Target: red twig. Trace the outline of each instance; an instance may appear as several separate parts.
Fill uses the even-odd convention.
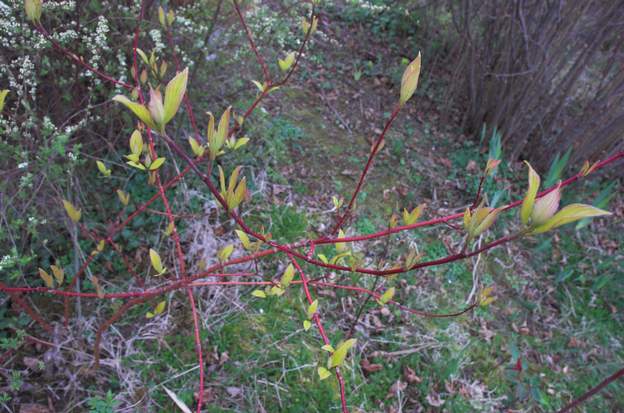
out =
[[[293,256],[289,254],[290,259],[300,275],[303,288],[308,304],[312,304],[314,301],[309,290],[307,278],[299,264]],[[343,378],[338,367],[335,367],[335,375],[339,383],[340,389],[342,412],[347,413],[349,412],[346,402],[345,387],[344,379]],[[321,322],[318,310],[314,315],[313,318],[325,345],[331,345]]]
[[[25,301],[20,295],[20,291],[11,292],[7,290],[7,287],[4,283],[0,282],[0,290],[5,291],[9,293],[14,303],[24,310],[31,318],[45,330],[50,334],[54,333],[53,332],[53,328],[27,303]]]
[[[233,0],[232,2],[237,13],[240,21],[243,27],[249,43],[255,55],[258,62],[262,69],[264,78],[266,85],[271,85],[271,79],[267,64],[262,56],[259,52],[257,47],[253,39],[253,36],[245,20],[238,4],[238,0]]]
[[[354,203],[361,188],[368,172],[383,140],[387,132],[399,113],[402,106],[397,105],[385,125],[372,148],[370,154],[353,193],[346,209],[343,215],[338,219],[336,224],[331,232],[331,235],[335,235],[342,226],[350,213]]]
[[[620,378],[624,377],[624,367],[610,376],[594,387],[589,390],[580,397],[571,402],[557,412],[560,413],[566,413],[579,406],[584,402],[593,396],[598,393],[607,386],[614,381]]]

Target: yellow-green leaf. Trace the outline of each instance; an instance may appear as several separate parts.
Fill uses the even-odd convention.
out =
[[[164,232],[164,233],[166,236],[170,236],[172,235],[175,228],[175,225],[173,221],[171,223],[170,221],[166,228]]]
[[[381,305],[385,305],[386,304],[394,297],[395,291],[395,287],[391,287],[383,293],[380,297],[378,301]]]
[[[204,155],[205,149],[205,148],[199,144],[195,138],[189,136],[188,140],[192,150],[195,155],[199,157]]]
[[[528,167],[528,179],[529,183],[527,192],[523,200],[520,212],[521,222],[525,225],[527,225],[533,209],[537,193],[539,188],[540,182],[540,178],[539,176],[528,162],[524,161]]]
[[[103,239],[99,241],[96,247],[97,252],[102,252],[104,250],[105,244],[105,239],[104,241]]]
[[[335,352],[331,356],[329,360],[329,365],[328,363],[329,368],[338,367],[343,364],[349,349],[355,345],[358,339],[350,339],[345,341],[338,345]]]
[[[213,141],[209,143],[209,148],[211,156],[213,160],[218,156],[223,145],[229,133],[229,125],[231,113],[231,106],[225,110],[220,119]]]
[[[42,10],[42,0],[25,0],[25,12],[28,19],[33,22],[39,22],[41,16]]]
[[[155,308],[154,311],[154,315],[159,315],[163,313],[166,307],[166,301],[164,300],[160,302],[159,302]]]
[[[146,65],[149,65],[149,60],[147,56],[144,51],[143,51],[139,48],[135,49],[143,61]]]
[[[255,80],[250,81],[258,88],[260,92],[263,92],[265,89],[265,85]]]
[[[78,208],[77,210],[74,205],[70,202],[66,200],[63,200],[63,204],[66,211],[66,212],[72,221],[76,223],[80,220],[81,216],[81,212]]]
[[[39,274],[42,279],[47,287],[49,288],[53,288],[54,286],[54,282],[52,276],[49,275],[46,271],[41,268],[39,268]]]
[[[207,113],[209,117],[209,121],[207,127],[207,132],[206,136],[208,144],[211,146],[215,145],[214,144],[215,128],[215,120],[214,115],[210,112],[205,112]]]
[[[273,286],[270,290],[271,295],[280,296],[284,294],[285,292],[285,290],[280,287],[277,286]]]
[[[236,150],[245,145],[249,142],[250,139],[247,137],[243,137],[241,138],[236,140],[233,146],[233,149]]]
[[[165,28],[166,28],[165,12],[162,6],[159,6],[158,9],[158,15],[159,21],[162,27]]]
[[[342,197],[332,196],[332,202],[335,208],[338,209],[341,207],[344,201]]]
[[[140,170],[146,170],[146,167],[142,164],[138,162],[132,161],[128,161],[125,163],[131,166]]]
[[[96,163],[99,170],[104,176],[109,177],[111,174],[111,170],[107,168],[105,164],[101,161],[97,160]]]
[[[51,269],[53,273],[54,277],[56,281],[59,286],[63,284],[64,278],[64,270],[56,265],[51,265]]]
[[[311,323],[309,320],[304,320],[303,323],[303,327],[305,331],[308,331],[311,327],[312,324]]]
[[[289,264],[285,270],[282,276],[280,281],[280,285],[282,288],[286,288],[289,286],[293,279],[295,274],[295,269],[293,265]]]
[[[219,164],[218,166],[219,176],[219,180],[221,192],[221,195],[225,197],[226,193],[225,180],[225,174],[221,166]]]
[[[260,290],[255,290],[252,292],[252,296],[259,298],[266,298],[266,293]]]
[[[137,157],[130,160],[138,161],[138,159],[142,153],[144,144],[141,134],[137,129],[131,135],[129,143],[131,153]]]
[[[310,36],[314,34],[317,30],[318,20],[317,16],[313,16],[312,20],[312,24],[311,25],[307,18],[303,18],[301,22],[301,27],[304,34],[305,35],[307,35],[308,31],[310,31]]]
[[[479,295],[479,302],[480,306],[484,307],[490,304],[496,299],[492,294],[494,290],[494,286],[490,286],[482,290]]]
[[[324,367],[318,367],[317,369],[317,373],[320,379],[320,380],[324,380],[331,376],[331,372],[327,369]]]
[[[323,254],[318,254],[318,256],[319,260],[325,264],[328,264],[329,261],[328,261],[327,257]]]
[[[162,262],[160,256],[155,250],[150,248],[149,252],[151,264],[154,269],[159,275],[166,271],[164,267],[163,268]]]
[[[219,251],[217,255],[220,262],[225,262],[229,258],[232,253],[234,249],[234,245],[232,244],[228,244]]]
[[[401,83],[400,98],[400,104],[403,105],[411,98],[415,91],[417,87],[420,72],[421,68],[421,55],[420,51],[416,58],[408,65],[403,74]]]
[[[335,248],[337,252],[342,252],[346,250],[346,244],[342,242],[339,242],[335,244]],[[345,234],[341,228],[338,233],[338,238],[344,238],[345,236]]]
[[[188,77],[188,68],[185,68],[182,72],[178,73],[166,86],[164,102],[164,124],[168,123],[175,115],[178,110],[186,92]]]
[[[243,246],[248,251],[251,247],[251,243],[249,238],[247,234],[243,231],[239,230],[234,230],[237,235]]]
[[[2,112],[5,104],[5,101],[7,94],[8,96],[9,90],[7,89],[3,90],[0,90],[0,113]]]
[[[589,205],[581,204],[570,204],[559,211],[545,223],[532,230],[531,233],[536,234],[542,233],[566,224],[585,218],[601,216],[612,215],[612,213]]]
[[[146,318],[149,319],[153,318],[156,315],[150,311],[149,310],[146,314]]]
[[[321,347],[321,349],[328,352],[332,353],[336,350],[330,344],[326,344]]]
[[[471,208],[466,208],[466,209],[463,216],[463,220],[464,228],[468,231],[470,228],[470,224],[472,219],[472,215],[470,209]]]
[[[406,209],[403,210],[403,220],[405,225],[411,225],[417,222],[421,215],[426,205],[425,204],[421,204],[415,208],[410,212]]]
[[[288,54],[287,54],[285,58],[283,59],[278,59],[278,64],[281,70],[285,72],[289,70],[295,60],[295,54],[296,53],[292,52]]]
[[[473,236],[478,236],[490,228],[494,223],[498,215],[502,209],[500,208],[496,209],[486,208],[479,208],[481,209],[488,210],[488,213],[478,222],[477,222],[473,232]],[[474,221],[477,217],[481,218],[480,215],[475,214]]]
[[[307,317],[308,319],[312,319],[315,313],[317,312],[318,308],[318,299],[316,299],[308,306],[307,313]]]
[[[154,171],[160,168],[165,161],[167,159],[163,157],[160,157],[155,160],[150,164],[149,169],[150,171]]]
[[[117,192],[118,197],[121,203],[125,206],[127,206],[129,202],[130,198],[130,195],[127,193],[120,189],[118,189]]]
[[[122,95],[118,95],[114,97],[113,96],[113,100],[122,104],[132,111],[139,119],[141,121],[146,124],[149,128],[153,129],[157,129],[156,125],[151,116],[150,112],[147,107],[138,103],[133,102],[126,97]]]
[[[237,187],[233,195],[233,202],[231,206],[232,209],[237,207],[243,200],[245,197],[247,192],[246,185],[246,177],[243,177]]]

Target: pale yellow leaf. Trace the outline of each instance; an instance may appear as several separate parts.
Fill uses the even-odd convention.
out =
[[[185,68],[182,72],[178,73],[167,85],[165,90],[164,105],[164,124],[168,123],[173,118],[177,112],[186,92],[188,77],[188,68]]]
[[[252,292],[252,296],[259,298],[266,298],[266,293],[260,290],[255,290]]]
[[[329,362],[329,368],[338,367],[343,364],[348,352],[356,343],[358,339],[348,339],[340,344],[336,347],[336,351],[331,355]]]
[[[545,232],[563,225],[569,223],[585,218],[601,216],[612,215],[612,213],[589,205],[581,204],[571,204],[563,208],[545,223],[535,228],[532,232],[533,234],[537,234]]]
[[[64,278],[64,270],[56,265],[51,265],[51,269],[53,273],[54,277],[56,281],[59,286],[63,284]]]
[[[229,244],[224,247],[218,252],[218,259],[220,262],[224,262],[228,260],[234,249],[234,245],[233,244]]]
[[[66,200],[63,200],[63,204],[66,211],[66,212],[72,221],[76,223],[80,220],[81,216],[81,212],[78,208],[77,210],[74,205],[70,202]]]
[[[163,267],[161,259],[159,254],[155,250],[150,248],[149,252],[151,264],[154,269],[159,275],[166,271],[164,267]]]
[[[403,74],[401,83],[400,98],[400,104],[402,105],[406,103],[412,96],[416,90],[419,78],[421,67],[421,55],[420,51],[416,58],[408,65]]]
[[[318,367],[317,369],[317,373],[320,379],[320,380],[324,380],[331,376],[331,372],[327,369],[324,367]]]
[[[308,306],[307,313],[307,317],[308,319],[312,319],[315,313],[317,312],[318,308],[318,299],[316,299]]]
[[[533,209],[536,197],[540,184],[540,178],[539,176],[528,162],[525,162],[528,168],[528,179],[529,183],[527,192],[523,200],[520,212],[521,222],[525,225],[527,225]]]
[[[157,129],[156,125],[151,116],[150,112],[147,107],[139,103],[133,102],[126,97],[122,95],[118,95],[114,97],[113,96],[113,100],[122,104],[132,111],[139,119],[141,121],[146,124],[149,128],[153,129]]]
[[[47,287],[49,288],[53,288],[54,286],[54,282],[52,276],[49,275],[46,271],[41,268],[39,268],[39,274],[42,279]]]
[[[282,288],[286,288],[289,286],[293,279],[295,274],[295,269],[293,265],[289,264],[285,270],[282,276],[280,281],[280,285]]]

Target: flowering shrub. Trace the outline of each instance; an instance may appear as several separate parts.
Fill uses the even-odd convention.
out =
[[[279,76],[258,47],[254,33],[237,1],[232,4],[262,77],[251,81],[258,91],[247,109],[228,106],[221,112],[205,116],[206,129],[199,129],[189,96],[195,84],[188,55],[177,51],[173,34],[190,28],[170,10],[158,8],[159,28],[147,31],[153,47],[148,51],[139,47],[147,1],[120,11],[138,21],[133,36],[112,35],[107,17],[99,16],[88,28],[72,29],[74,22],[51,33],[55,13],[75,11],[75,3],[43,3],[39,0],[26,0],[22,12],[16,7],[6,10],[4,30],[29,40],[25,50],[55,50],[75,65],[75,77],[58,86],[82,86],[80,95],[93,99],[107,97],[118,106],[105,116],[88,101],[82,119],[55,123],[39,105],[38,80],[28,54],[0,74],[9,78],[8,89],[2,95],[3,124],[10,142],[33,139],[40,133],[49,146],[34,143],[38,151],[12,155],[22,170],[32,162],[49,162],[51,154],[66,155],[70,138],[78,136],[58,173],[74,174],[85,158],[80,137],[90,125],[117,121],[116,129],[130,128],[122,164],[116,159],[103,159],[92,162],[105,186],[110,186],[119,198],[119,211],[109,211],[105,222],[99,220],[98,206],[81,202],[77,192],[62,189],[53,199],[64,209],[75,254],[73,267],[55,262],[37,269],[37,274],[17,274],[0,284],[0,290],[9,295],[42,329],[53,335],[54,328],[67,328],[73,315],[71,303],[86,300],[124,300],[99,327],[94,341],[93,365],[96,370],[100,363],[100,346],[104,332],[138,305],[148,303],[151,309],[144,315],[148,320],[161,316],[169,304],[160,297],[172,291],[183,291],[190,307],[198,369],[197,413],[204,404],[205,355],[195,299],[196,290],[206,286],[252,286],[251,297],[280,301],[285,296],[302,294],[306,305],[300,316],[302,329],[318,336],[318,347],[326,354],[315,363],[314,373],[320,381],[334,377],[339,387],[341,411],[349,412],[346,396],[349,387],[343,375],[351,349],[358,345],[357,339],[349,336],[341,340],[328,336],[323,324],[325,298],[319,298],[314,289],[321,287],[371,296],[380,307],[392,306],[406,313],[434,317],[452,317],[493,302],[492,288],[482,288],[471,304],[454,314],[432,314],[402,305],[396,286],[367,288],[343,280],[309,277],[309,267],[386,279],[426,267],[442,265],[478,255],[522,237],[546,233],[568,223],[610,213],[590,205],[574,204],[559,208],[561,190],[624,156],[622,152],[602,161],[584,165],[579,173],[539,193],[540,177],[528,164],[528,187],[525,197],[498,208],[487,207],[482,184],[497,168],[499,161],[491,158],[483,168],[481,183],[471,204],[464,212],[424,220],[426,206],[404,207],[401,220],[395,213],[386,228],[364,235],[347,235],[360,192],[393,124],[399,121],[404,106],[412,104],[422,70],[420,53],[405,68],[394,107],[374,141],[354,189],[347,198],[333,197],[335,220],[321,236],[280,243],[261,225],[252,225],[245,219],[245,208],[253,201],[245,174],[240,165],[234,164],[235,154],[254,144],[244,133],[251,115],[266,98],[287,87],[315,33],[320,30],[315,1],[301,8],[298,41],[278,40],[286,49],[276,60]],[[181,218],[176,214],[173,187],[189,184],[193,174],[217,202],[240,242],[225,245],[216,253],[216,263],[196,271],[181,238]],[[451,225],[462,237],[462,247],[441,258],[426,260],[416,249],[411,249],[397,262],[389,262],[380,268],[371,268],[353,244],[440,224]],[[141,217],[152,214],[156,203],[162,204],[167,223],[162,233],[169,242],[156,242],[152,237],[130,258],[122,233]],[[64,326],[57,327],[31,307],[22,295],[41,294],[64,298]],[[105,281],[104,269],[96,273],[90,269],[114,255],[121,258],[124,268],[108,268],[109,273],[130,275],[134,280],[127,290]],[[262,271],[229,271],[235,265],[252,262],[274,255],[282,260],[284,268],[275,278]],[[146,201],[134,202],[132,193],[113,186],[112,176],[139,175],[149,195]],[[501,214],[512,214],[520,207],[519,230],[491,240],[491,230]],[[184,142],[172,134],[182,111],[187,113],[192,128]],[[18,188],[24,192],[37,190],[33,176]],[[129,57],[130,66],[103,63],[113,54],[119,62]],[[90,49],[78,53],[70,48],[78,38]],[[182,411],[191,411],[174,393],[166,391]],[[127,56],[115,45],[116,39],[129,46]],[[18,267],[10,255],[0,265]],[[20,120],[21,109],[16,102],[24,106],[26,121]],[[11,36],[4,47],[17,47]],[[75,94],[68,93],[69,101],[78,105]],[[29,21],[20,24],[23,12]],[[40,128],[38,122],[41,113],[44,117]]]

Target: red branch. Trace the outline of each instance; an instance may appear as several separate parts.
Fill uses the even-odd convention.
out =
[[[564,413],[568,412],[577,407],[587,400],[593,396],[598,393],[607,386],[614,381],[624,376],[624,368],[622,368],[585,393],[580,397],[570,403],[560,410],[559,409],[558,413]]]

